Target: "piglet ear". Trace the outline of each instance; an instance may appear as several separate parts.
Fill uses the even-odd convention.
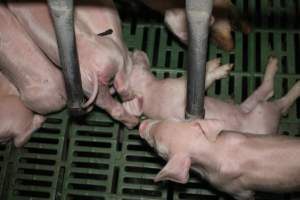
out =
[[[208,120],[204,119],[206,120],[196,120],[195,123],[199,128],[199,130],[206,138],[208,140],[211,142],[215,142],[220,133],[223,131],[224,126],[224,122],[220,120],[216,120],[212,119]]]
[[[171,158],[166,165],[157,175],[154,180],[156,182],[166,180],[168,180],[184,184],[185,182],[186,184],[189,178],[189,170],[191,166],[191,161],[188,155],[184,154],[178,154],[171,157]]]

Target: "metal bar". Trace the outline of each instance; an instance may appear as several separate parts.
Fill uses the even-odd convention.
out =
[[[209,25],[210,17],[212,12],[213,0],[186,0],[186,10],[187,16],[189,37],[188,54],[187,86],[187,93],[186,118],[204,118],[205,111],[204,110],[205,79],[206,69],[207,46],[208,38]]]
[[[48,0],[49,7],[54,23],[58,46],[59,50],[60,60],[64,78],[67,95],[68,99],[67,104],[70,112],[72,116],[76,117],[85,114],[85,112],[82,107],[84,100],[81,78],[79,67],[78,57],[77,52],[74,29],[74,9],[73,0]]]

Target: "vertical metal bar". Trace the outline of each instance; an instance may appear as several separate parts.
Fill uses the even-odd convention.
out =
[[[211,0],[186,0],[186,9],[189,35],[188,56],[187,84],[187,97],[186,114],[186,118],[204,118],[205,111],[204,110],[205,79],[206,69],[207,46],[208,40],[209,22],[212,11],[213,1]]]
[[[74,29],[74,9],[73,0],[48,0],[49,7],[54,23],[57,39],[59,51],[61,65],[63,73],[68,100],[67,103],[71,115],[75,116],[79,116],[85,113],[82,107],[84,101],[84,97],[83,92],[77,52]]]

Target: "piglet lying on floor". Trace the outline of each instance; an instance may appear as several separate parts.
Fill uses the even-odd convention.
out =
[[[157,119],[184,118],[184,111],[186,91],[186,80],[184,77],[180,78],[169,78],[161,80],[157,79],[150,71],[150,63],[146,54],[142,51],[136,50],[131,55],[133,64],[128,74],[129,89],[131,94],[132,93],[139,98],[123,103],[123,104],[128,113],[139,116],[139,115],[144,114],[150,118]],[[220,59],[216,58],[207,62],[206,67],[206,74],[205,87],[206,89],[216,80],[227,77],[233,65],[228,64],[220,66]]]
[[[277,133],[280,118],[289,108],[300,95],[300,80],[296,83],[284,97],[274,101],[267,101],[273,94],[274,77],[277,69],[277,59],[270,57],[263,81],[259,88],[239,106],[228,103],[209,97],[205,97],[206,120],[184,121],[184,111],[186,86],[184,80],[174,79],[157,80],[152,76],[144,72],[144,85],[135,86],[135,88],[148,88],[138,90],[143,98],[143,111],[147,116],[157,120],[147,120],[140,125],[140,134],[150,145],[156,149],[160,156],[170,161],[154,180],[170,180],[182,183],[186,183],[188,179],[188,172],[191,167],[220,190],[230,193],[238,200],[248,200],[253,199],[253,190],[286,192],[291,190],[300,189],[300,162],[297,162],[296,156],[300,151],[300,140],[295,140],[282,136],[262,136]],[[167,121],[158,121],[163,118]],[[250,133],[254,134],[242,134],[240,133]]]
[[[217,119],[226,122],[225,130],[244,132],[248,132],[260,134],[269,134],[278,132],[278,126],[281,115],[285,113],[294,102],[300,94],[300,82],[296,83],[294,87],[289,91],[287,95],[280,99],[273,102],[266,101],[273,95],[274,76],[277,70],[277,58],[270,57],[263,80],[259,88],[240,105],[236,105],[206,96],[204,104],[206,114],[204,119]],[[150,71],[147,56],[143,53],[137,51],[133,53],[133,68],[129,77],[129,81],[130,87],[135,95],[140,96],[141,101],[133,101],[124,103],[127,110],[130,113],[138,115],[142,113],[152,119],[184,119],[184,113],[186,102],[186,81],[184,78],[174,79],[170,78],[161,80],[156,79]],[[221,76],[226,76],[230,70],[230,65],[219,66],[219,60],[213,60],[207,63],[207,68],[206,86]]]
[[[32,133],[41,126],[45,119],[43,116],[34,113],[26,107],[20,98],[17,90],[0,71],[0,143],[5,143],[11,140],[13,140],[16,147],[20,147],[28,141]]]
[[[159,173],[156,177],[155,181],[169,180],[181,183],[185,183],[188,181],[190,168],[197,172],[214,186],[220,190],[229,193],[238,200],[254,200],[254,191],[279,192],[288,192],[296,190],[300,190],[300,140],[286,136],[245,134],[244,133],[228,131],[222,132],[224,125],[224,121],[214,120],[196,120],[192,121],[176,120],[169,120],[163,121],[147,120],[140,125],[140,135],[153,147],[157,150],[158,154],[168,161],[166,165]]]

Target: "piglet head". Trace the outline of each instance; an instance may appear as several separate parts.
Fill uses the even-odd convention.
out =
[[[135,50],[134,52],[130,52],[130,64],[128,72],[126,79],[129,83],[129,88],[132,93],[135,97],[135,98],[129,100],[124,102],[123,105],[126,111],[130,114],[136,116],[140,116],[143,112],[144,95],[148,90],[147,86],[148,87],[155,79],[153,75],[150,70],[150,63],[147,56],[143,51]]]
[[[148,142],[158,153],[161,156],[169,162],[166,165],[158,174],[155,179],[155,181],[169,180],[180,183],[186,183],[189,178],[189,170],[191,166],[192,162],[193,156],[198,154],[198,152],[209,148],[208,145],[212,142],[208,135],[202,128],[202,124],[206,124],[207,120],[196,120],[188,121],[168,120],[162,121],[156,120],[145,120],[140,126],[139,130],[140,136]]]

